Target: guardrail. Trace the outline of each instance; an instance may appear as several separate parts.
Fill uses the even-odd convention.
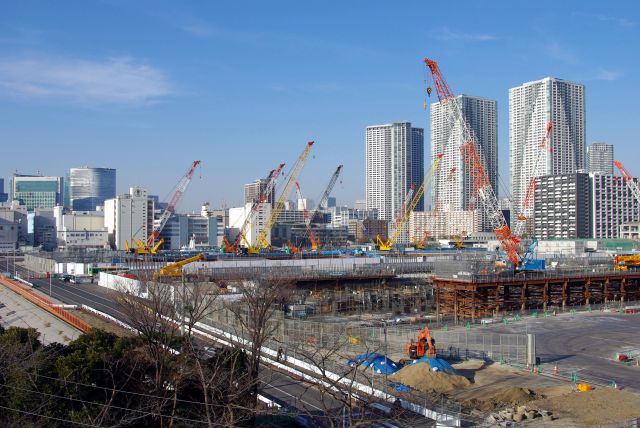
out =
[[[19,283],[0,275],[0,283],[9,289],[20,295],[29,301],[79,330],[84,333],[88,332],[91,328],[88,324],[79,318],[53,303],[52,301]]]

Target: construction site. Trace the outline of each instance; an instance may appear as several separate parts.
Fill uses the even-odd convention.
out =
[[[358,369],[358,377],[374,396],[405,400],[411,408],[430,409],[456,426],[488,425],[526,421],[553,426],[585,425],[620,426],[640,416],[640,344],[636,330],[640,319],[640,254],[613,251],[585,251],[566,254],[539,251],[539,241],[530,235],[537,176],[532,177],[523,203],[509,224],[502,213],[473,134],[435,61],[424,59],[439,100],[452,118],[461,124],[464,143],[459,150],[472,182],[474,195],[494,235],[481,245],[462,235],[446,237],[450,245],[443,246],[429,230],[407,232],[409,221],[444,158],[438,154],[421,184],[411,186],[401,208],[384,233],[373,235],[366,244],[327,247],[325,227],[318,220],[343,167],[338,165],[316,206],[309,210],[302,206],[305,240],[272,246],[273,234],[290,192],[295,188],[299,200],[304,200],[297,179],[315,142],[308,142],[285,178],[277,198],[273,197],[285,164],[271,170],[253,201],[231,214],[220,248],[163,253],[163,230],[200,162],[194,160],[146,240],[130,240],[123,251],[83,254],[26,255],[24,265],[37,272],[51,272],[64,280],[88,277],[102,287],[146,297],[151,286],[185,287],[194,282],[209,284],[211,294],[220,297],[218,310],[203,322],[210,329],[248,339],[234,312],[243,301],[242,290],[265,281],[291,287],[286,302],[270,321],[274,332],[265,347],[307,367],[319,363],[311,357],[330,349],[334,354],[323,359],[324,369],[342,376],[349,367]],[[617,163],[628,189],[640,200],[639,184]],[[546,153],[553,124],[549,122],[540,145],[540,158]]]

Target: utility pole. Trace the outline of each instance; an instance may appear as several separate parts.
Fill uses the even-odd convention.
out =
[[[184,272],[182,269],[181,274],[182,283],[181,300],[181,323],[180,327],[181,335],[184,336],[185,332],[184,326],[185,324],[185,302],[186,286],[185,281]]]

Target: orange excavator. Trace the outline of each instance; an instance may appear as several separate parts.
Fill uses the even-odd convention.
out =
[[[408,356],[412,359],[417,359],[422,357],[426,355],[428,357],[435,357],[436,355],[435,340],[431,336],[428,326],[425,326],[423,330],[420,331],[417,341],[412,340],[406,343],[406,351]]]

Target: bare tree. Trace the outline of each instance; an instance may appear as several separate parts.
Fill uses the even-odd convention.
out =
[[[250,389],[254,409],[257,405],[257,400],[260,383],[260,369],[262,358],[262,347],[277,333],[285,305],[289,302],[294,291],[294,283],[278,279],[268,278],[263,278],[244,282],[239,286],[242,299],[229,307],[237,327],[237,334],[247,340],[248,378],[243,380],[247,382],[246,387]]]

